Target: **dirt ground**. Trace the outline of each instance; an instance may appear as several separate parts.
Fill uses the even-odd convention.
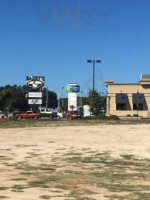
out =
[[[128,199],[128,200],[135,199],[150,199],[150,124],[130,125],[105,125],[102,124],[94,126],[81,126],[34,128],[18,128],[0,129],[0,199],[21,200],[35,200],[39,199],[66,200],[105,200],[109,199],[113,200]]]

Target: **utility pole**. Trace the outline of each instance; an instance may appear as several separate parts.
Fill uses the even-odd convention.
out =
[[[62,111],[64,107],[64,102],[63,95],[63,91],[64,87],[62,87]]]
[[[80,101],[80,106],[82,110],[83,105],[82,96],[83,92],[81,90]]]
[[[46,93],[46,110],[48,107],[48,88],[47,86]]]
[[[138,94],[139,94],[137,90],[137,96],[136,100],[137,106],[137,118],[138,116],[138,111],[139,105],[138,98]]]
[[[96,107],[95,94],[95,63],[101,63],[101,60],[87,60],[87,63],[93,63],[93,88],[92,92],[93,106],[93,111],[94,109],[93,114],[95,111]]]

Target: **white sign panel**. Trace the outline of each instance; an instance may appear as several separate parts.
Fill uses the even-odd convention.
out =
[[[29,98],[42,98],[42,92],[29,92],[28,95]]]
[[[88,105],[84,105],[83,108],[84,117],[86,117],[91,115],[90,110],[90,106]]]
[[[76,111],[77,109],[77,93],[68,93],[68,111],[72,111],[72,108],[71,108],[73,105],[73,110]]]
[[[28,99],[28,104],[34,104],[41,105],[42,103],[42,99]]]

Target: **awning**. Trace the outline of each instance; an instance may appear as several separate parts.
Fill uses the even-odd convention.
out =
[[[145,100],[144,94],[140,93],[137,93],[132,95],[133,104],[143,104]]]
[[[119,104],[127,104],[128,100],[127,94],[123,93],[118,93],[120,94],[116,94],[116,103]]]

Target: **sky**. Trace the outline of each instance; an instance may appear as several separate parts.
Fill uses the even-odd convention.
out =
[[[150,74],[150,11],[149,13],[150,4],[150,0],[58,0],[27,0],[23,1],[19,0],[0,0],[0,87],[9,84],[25,85],[26,81],[26,76],[29,75],[45,76],[46,80],[45,85],[50,90],[55,91],[61,98],[62,88],[69,83],[78,83],[81,87],[84,97],[92,87],[92,64],[87,63],[87,59],[99,59],[103,62],[96,64],[96,79],[95,81],[96,89],[100,92],[106,93],[105,80],[113,80],[116,82],[138,82],[141,74]]]

